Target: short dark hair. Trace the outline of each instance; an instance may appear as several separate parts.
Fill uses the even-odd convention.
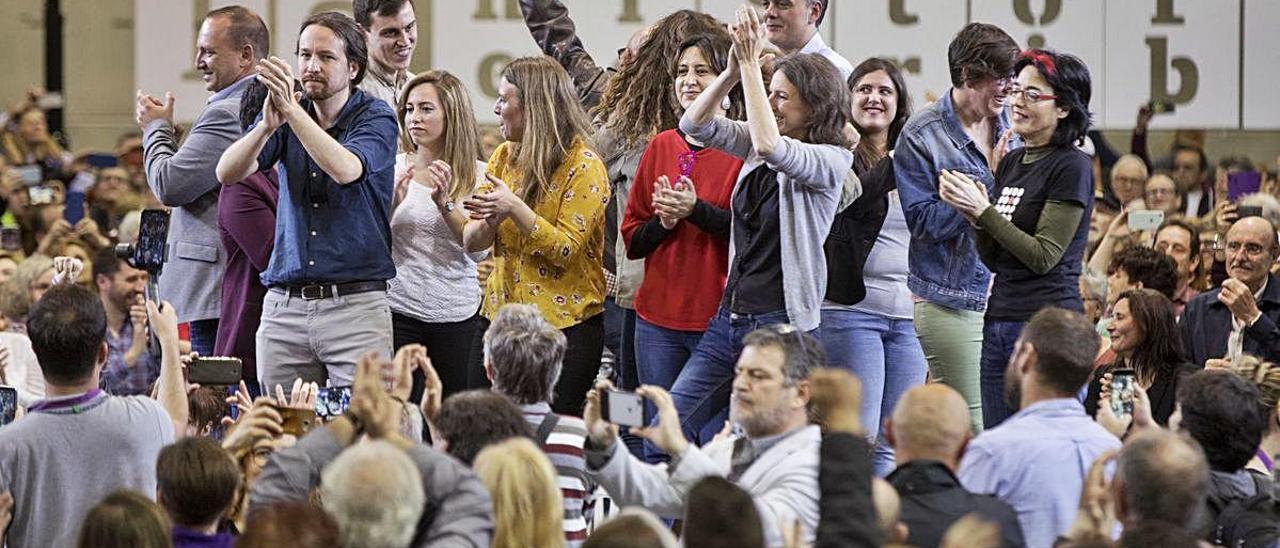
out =
[[[1229,171],[1256,172],[1257,168],[1247,155],[1239,154],[1241,155],[1231,154],[1218,159],[1217,166],[1219,170]]]
[[[1131,283],[1141,282],[1145,288],[1153,289],[1171,300],[1177,291],[1178,277],[1176,263],[1170,257],[1151,248],[1138,245],[1132,245],[1115,254],[1108,269],[1109,274],[1121,271],[1127,274]]]
[[[445,399],[433,423],[442,439],[446,440],[449,454],[470,466],[478,453],[489,445],[516,436],[530,437],[530,429],[521,411],[511,400],[500,394],[487,390],[471,390],[457,393]]]
[[[1199,257],[1201,246],[1199,235],[1200,231],[1181,217],[1173,217],[1165,220],[1156,231],[1157,236],[1161,232],[1170,227],[1176,227],[1187,231],[1190,236],[1190,242],[1189,247],[1191,257]]]
[[[335,33],[344,42],[346,61],[358,63],[358,67],[355,78],[351,79],[350,86],[353,89],[362,82],[368,66],[368,52],[364,29],[352,18],[342,13],[333,11],[327,11],[311,15],[303,22],[299,30],[299,36],[308,27],[314,25],[324,26]]]
[[[849,141],[844,129],[852,119],[849,91],[836,67],[827,59],[818,54],[804,53],[793,53],[776,61],[775,75],[780,71],[797,90],[800,97],[809,108],[810,116],[806,142],[813,144],[829,144],[848,149]]]
[[[201,436],[208,428],[210,432],[219,425],[222,417],[226,417],[229,410],[226,401],[226,393],[224,389],[204,386],[190,392],[188,399],[188,425],[194,428]]]
[[[1134,436],[1123,448],[1117,460],[1116,474],[1123,482],[1127,517],[1139,521],[1159,521],[1171,524],[1189,523],[1208,490],[1209,470],[1201,449],[1194,439],[1164,430],[1157,430]]]
[[[1051,145],[1062,147],[1073,146],[1083,140],[1087,133],[1091,123],[1091,115],[1089,111],[1092,89],[1091,76],[1088,68],[1082,60],[1073,55],[1052,50],[1033,49],[1021,53],[1014,66],[1014,74],[1020,73],[1026,66],[1033,66],[1053,89],[1055,105],[1068,111],[1067,117],[1057,120],[1057,125],[1050,140]]]
[[[537,308],[529,305],[509,304],[499,310],[483,337],[484,356],[493,374],[493,389],[510,398],[517,404],[531,404],[552,401],[554,388],[560,375],[562,364],[567,347],[567,340],[564,334],[549,323]]]
[[[205,18],[226,17],[229,21],[228,38],[234,47],[238,48],[248,45],[253,49],[253,59],[260,60],[270,54],[270,34],[264,22],[258,14],[247,8],[237,5],[233,5],[209,11]]]
[[[1163,522],[1147,521],[1139,521],[1131,525],[1125,525],[1118,542],[1118,546],[1122,548],[1148,548],[1154,546],[1159,546],[1163,548],[1199,548],[1202,544],[1201,540],[1187,529],[1183,523],[1172,524]],[[1117,544],[1107,544],[1112,547]]]
[[[57,285],[46,292],[42,298],[34,304],[30,312],[27,327],[33,350],[42,369],[45,379],[55,384],[74,384],[87,380],[96,366],[99,352],[106,335],[106,317],[102,302],[98,295],[86,288],[76,285]]]
[[[766,347],[775,347],[780,349],[784,356],[783,372],[786,378],[786,384],[791,385],[807,379],[814,369],[825,367],[827,363],[825,351],[821,343],[811,335],[790,324],[774,324],[759,328],[747,334],[743,341],[743,346]]]
[[[159,548],[172,546],[170,525],[163,512],[149,496],[127,489],[120,489],[109,494],[90,509],[79,526],[78,539],[75,544],[79,547],[126,546],[141,548]]]
[[[1177,389],[1177,400],[1181,409],[1180,429],[1186,432],[1202,446],[1211,470],[1233,473],[1243,468],[1253,456],[1268,426],[1269,414],[1261,405],[1262,394],[1253,383],[1228,370],[1202,370],[1182,379]]]
[[[176,524],[191,528],[206,527],[217,522],[230,508],[241,483],[241,473],[233,458],[216,442],[209,438],[196,436],[182,438],[161,450],[157,459],[156,470],[158,501]]]
[[[951,81],[954,86],[959,87],[967,83],[989,78],[1003,78],[1012,75],[1015,60],[1019,50],[1016,42],[1001,28],[991,24],[972,22],[962,28],[953,39],[948,48],[948,61]]]
[[[1046,307],[1038,311],[1024,327],[1020,339],[1034,347],[1037,357],[1035,368],[1043,386],[1061,394],[1076,395],[1089,377],[1101,342],[1094,325],[1081,313],[1060,308]]]
[[[750,494],[730,481],[718,476],[709,476],[696,483],[690,491],[685,506],[684,527],[682,534],[684,545],[712,548],[761,548],[765,546],[761,519]]]
[[[338,526],[328,513],[308,501],[294,501],[273,504],[250,513],[244,529],[234,545],[238,548],[275,548],[286,545],[292,548],[328,548],[340,544]]]
[[[406,3],[412,4],[412,0],[353,0],[352,5],[352,10],[354,18],[363,28],[370,31],[372,23],[372,17],[374,14],[384,17],[396,16]]]
[[[111,246],[94,252],[92,259],[92,273],[95,280],[100,275],[111,277],[119,272],[123,259],[116,255],[115,251]]]
[[[1175,143],[1171,148],[1171,159],[1176,157],[1180,152],[1188,151],[1197,155],[1199,160],[1200,172],[1207,172],[1210,168],[1210,163],[1204,149],[1199,147]]]

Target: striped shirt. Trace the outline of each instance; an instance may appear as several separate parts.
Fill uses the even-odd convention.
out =
[[[594,502],[591,498],[596,486],[587,474],[584,447],[587,433],[584,422],[580,418],[566,415],[559,415],[559,419],[542,448],[557,471],[565,510],[563,524],[567,548],[577,548],[586,540],[592,514]],[[532,433],[536,433],[547,414],[552,411],[548,402],[522,405],[522,411]]]

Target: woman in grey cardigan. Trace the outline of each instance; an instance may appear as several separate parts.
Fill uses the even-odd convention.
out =
[[[730,270],[720,308],[671,390],[687,438],[707,442],[721,428],[734,375],[734,366],[742,347],[742,338],[755,328],[787,322],[804,331],[816,331],[827,278],[824,245],[846,180],[851,176],[852,157],[845,129],[851,117],[849,95],[836,68],[819,55],[795,54],[779,59],[767,91],[760,67],[763,40],[758,15],[748,8],[739,10],[734,33],[734,52],[726,69],[685,112],[679,128],[692,139],[744,159],[731,202]],[[747,122],[737,122],[714,116],[723,98],[741,82],[746,102]],[[766,402],[738,402],[736,413],[751,413]],[[797,379],[783,379],[786,386]]]

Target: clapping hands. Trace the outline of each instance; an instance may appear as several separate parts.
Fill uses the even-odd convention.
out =
[[[668,230],[674,229],[678,221],[691,215],[698,199],[693,181],[684,175],[673,185],[667,176],[663,175],[655,182],[652,200],[655,215],[659,218],[662,226]]]

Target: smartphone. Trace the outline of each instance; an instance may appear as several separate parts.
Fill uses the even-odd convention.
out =
[[[48,205],[54,203],[56,194],[53,188],[45,185],[27,186],[29,205],[33,206]]]
[[[21,233],[20,228],[13,226],[0,227],[0,249],[11,252],[22,249]]]
[[[1257,172],[1248,172],[1240,171],[1227,174],[1228,200],[1234,203],[1244,196],[1259,192],[1261,187],[1261,173]]]
[[[317,394],[315,405],[315,414],[327,421],[335,419],[345,413],[350,404],[351,396],[351,386],[342,386],[340,387],[329,387],[321,388]]]
[[[37,165],[23,165],[11,168],[19,177],[23,186],[34,186],[43,183],[43,171],[41,166]]]
[[[8,386],[0,386],[0,427],[7,425],[14,421],[16,417],[17,405],[17,393],[16,388]]]
[[[240,358],[230,357],[196,357],[188,368],[188,382],[208,386],[237,386],[241,379],[242,362]]]
[[[159,271],[166,259],[166,242],[170,218],[170,214],[167,210],[159,209],[145,209],[141,214],[138,239],[134,249],[133,263],[136,268],[151,272]]]
[[[1148,103],[1148,108],[1152,114],[1171,114],[1176,112],[1176,105],[1172,102],[1152,99]]]
[[[1263,211],[1261,206],[1238,206],[1237,211],[1238,219],[1241,219],[1249,217],[1263,217]]]
[[[1117,416],[1133,414],[1133,401],[1136,384],[1136,375],[1133,369],[1120,369],[1112,372],[1110,388],[1110,403],[1113,413]]]
[[[67,194],[65,199],[63,217],[69,224],[74,225],[84,218],[85,210],[84,204],[85,194],[78,192],[72,192]]]
[[[635,393],[612,390],[602,391],[602,418],[606,421],[614,424],[623,426],[640,427],[646,425],[644,414],[644,405],[642,397]]]
[[[1142,210],[1140,211],[1131,211],[1128,215],[1128,228],[1131,230],[1143,231],[1144,230],[1153,230],[1159,227],[1162,223],[1164,219],[1164,212],[1157,210]]]
[[[113,154],[94,153],[92,154],[88,154],[85,158],[86,163],[92,167],[101,169],[102,168],[117,167],[119,164],[119,158]]]
[[[292,435],[296,437],[300,437],[306,434],[318,424],[318,420],[316,411],[312,409],[304,409],[281,407],[276,406],[276,410],[281,414],[283,433]]]

